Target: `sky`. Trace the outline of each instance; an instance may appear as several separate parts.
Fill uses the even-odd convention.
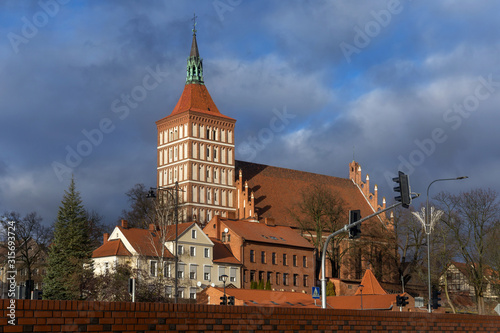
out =
[[[422,195],[412,203],[418,208],[425,201],[427,188],[434,179],[468,176],[467,180],[442,182],[432,185],[430,198],[442,191],[456,193],[478,188],[500,188],[500,111],[500,2],[465,0],[418,1],[400,0],[367,1],[229,0],[186,1],[78,0],[3,0],[0,7],[0,211],[37,212],[47,225],[54,223],[63,196],[73,174],[85,207],[102,215],[107,223],[114,224],[128,204],[125,193],[137,183],[156,186],[156,121],[170,114],[183,90],[195,12],[198,47],[204,63],[204,81],[221,113],[236,119],[236,159],[345,178],[349,176],[348,164],[354,159],[361,164],[363,176],[369,174],[371,186],[378,184],[379,193],[392,202],[394,197],[392,177],[400,170],[409,175],[412,191]]]

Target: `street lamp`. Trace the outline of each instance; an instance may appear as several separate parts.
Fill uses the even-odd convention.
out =
[[[360,301],[361,306],[361,310],[363,310],[363,291],[364,285],[359,285],[360,290],[360,294],[361,300],[360,298],[361,303]]]
[[[175,238],[174,243],[175,241],[174,258],[175,263],[174,286],[174,295],[175,303],[179,302],[178,301],[178,198],[179,186],[177,180],[174,187],[168,187],[162,186],[155,188],[151,188],[147,195],[148,198],[156,198],[155,189],[158,191],[165,191],[172,196],[171,190],[175,191],[174,200],[174,209],[175,231]]]
[[[226,298],[225,285],[228,278],[229,277],[225,274],[223,275],[220,276],[220,277],[223,282],[224,292],[224,298],[226,301]]]
[[[432,312],[431,301],[431,279],[430,256],[430,243],[431,223],[431,219],[429,207],[429,190],[432,184],[439,181],[445,181],[460,180],[468,178],[468,176],[462,176],[460,177],[453,178],[439,179],[435,180],[430,183],[427,189],[426,207],[425,216],[425,225],[424,229],[427,237],[428,261],[428,312],[430,313]]]

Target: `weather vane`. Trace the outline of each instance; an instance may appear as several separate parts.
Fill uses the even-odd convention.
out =
[[[192,18],[193,22],[193,28],[192,30],[195,35],[196,33],[196,19],[197,17],[194,12],[193,19]]]

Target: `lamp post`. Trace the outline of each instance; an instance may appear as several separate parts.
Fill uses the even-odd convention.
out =
[[[359,285],[360,291],[360,297],[361,297],[360,301],[361,307],[360,305],[362,311],[363,309],[363,291],[364,285]]]
[[[424,228],[427,238],[428,262],[428,312],[430,313],[432,312],[431,301],[431,278],[430,255],[430,245],[431,223],[431,219],[429,207],[429,191],[432,184],[439,181],[445,181],[460,180],[468,178],[468,176],[461,176],[461,177],[441,179],[436,179],[430,183],[427,189],[426,207],[425,216],[425,228]]]
[[[174,297],[175,303],[178,303],[178,198],[179,186],[177,180],[174,187],[167,187],[161,186],[156,188],[151,188],[147,196],[149,198],[156,198],[156,194],[154,193],[154,189],[158,191],[166,191],[168,194],[173,195],[170,191],[174,190],[174,210],[175,232],[175,237],[174,244],[175,242],[174,257],[175,266],[174,281]]]
[[[220,277],[223,282],[224,294],[224,299],[226,299],[225,285],[228,278],[229,277],[225,274],[223,275],[220,276]]]

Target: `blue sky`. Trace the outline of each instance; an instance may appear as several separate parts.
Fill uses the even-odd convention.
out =
[[[347,178],[353,154],[372,184],[378,184],[380,193],[393,201],[392,183],[387,179],[399,169],[409,174],[413,191],[424,194],[413,203],[418,207],[424,200],[428,184],[435,179],[468,175],[468,180],[435,184],[430,194],[442,191],[465,191],[475,188],[498,188],[500,184],[499,114],[500,96],[500,36],[500,2],[492,1],[279,1],[219,0],[211,1],[96,1],[60,0],[21,1],[8,0],[0,2],[0,211],[38,212],[48,225],[54,221],[60,201],[73,173],[87,209],[95,210],[113,224],[127,205],[125,192],[139,182],[153,187],[156,182],[156,121],[169,114],[180,96],[185,80],[185,66],[191,43],[192,15],[196,10],[198,47],[204,60],[205,83],[220,111],[236,120],[236,159]],[[127,106],[122,99],[127,95],[136,97],[132,106]]]

